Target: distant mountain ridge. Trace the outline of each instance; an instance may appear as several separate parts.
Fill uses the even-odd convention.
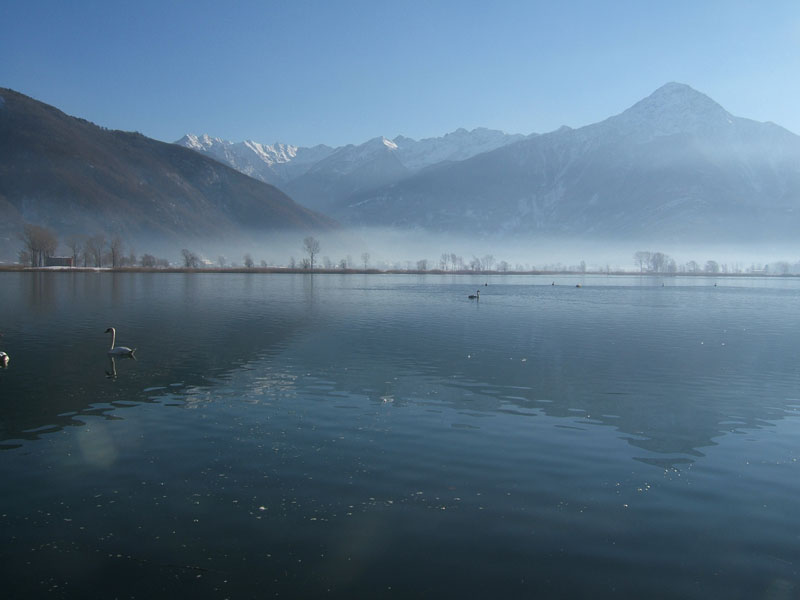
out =
[[[776,125],[733,116],[715,101],[687,85],[673,82],[665,85],[621,113],[594,124],[575,129],[564,127],[546,134],[512,135],[486,129],[458,130],[442,137],[422,140],[374,138],[362,144],[326,150],[319,160],[308,162],[278,185],[296,200],[347,223],[468,233],[472,235],[563,235],[646,239],[654,235],[671,239],[768,239],[774,236],[791,237],[800,224],[800,137]]]
[[[525,236],[547,235],[588,236],[618,239],[722,240],[745,241],[794,238],[800,225],[800,137],[776,125],[735,117],[710,98],[683,84],[669,83],[620,114],[578,129],[563,128],[550,133],[531,137],[460,162],[436,165],[392,184],[341,199],[330,213],[345,222],[398,227],[416,227],[481,235],[510,234]]]
[[[284,183],[303,173],[314,164],[331,154],[335,149],[324,145],[320,145],[309,148],[294,146],[289,144],[277,143],[271,145],[263,144],[249,140],[237,143],[211,137],[206,134],[200,136],[189,133],[175,143],[207,155],[252,177],[274,185]]]
[[[235,235],[241,231],[310,230],[335,228],[333,220],[298,205],[284,193],[272,186],[248,177],[225,165],[182,147],[153,140],[137,133],[107,130],[82,119],[69,116],[57,109],[9,89],[0,89],[0,235],[7,239],[26,222],[48,226],[62,233],[120,235],[128,237],[147,235],[167,240],[188,236]]]
[[[174,240],[186,235],[205,238],[284,230],[312,231],[337,227],[336,222],[467,234],[473,237],[508,236],[524,239],[541,236],[591,237],[615,240],[794,241],[800,226],[800,137],[779,126],[734,116],[707,96],[684,84],[669,83],[617,115],[584,127],[523,136],[482,129],[456,131],[443,137],[418,140],[377,137],[355,146],[302,148],[283,144],[231,143],[204,136],[186,136],[180,144],[165,144],[136,133],[107,130],[11,90],[0,88],[0,244],[14,240],[24,221],[52,227],[63,233],[151,236]],[[282,189],[255,179],[255,170],[268,167]],[[295,202],[292,198],[323,212],[326,217]]]
[[[359,144],[351,144],[336,148],[320,145],[308,148],[279,143],[267,145],[250,140],[236,143],[204,135],[187,134],[176,143],[212,157],[246,174],[279,187],[300,203],[319,210],[327,210],[343,198],[359,192],[395,182],[420,170],[442,162],[463,160],[523,139],[525,136],[483,128],[468,131],[462,128],[443,136],[415,140],[401,135],[392,140],[380,136]]]

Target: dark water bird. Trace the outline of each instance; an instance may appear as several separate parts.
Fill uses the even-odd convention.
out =
[[[580,288],[583,286],[580,284],[576,284],[575,288],[576,286],[576,288]]]
[[[124,346],[115,346],[115,342],[116,332],[114,327],[110,327],[106,329],[105,333],[111,333],[112,335],[111,346],[108,352],[109,355],[116,356],[127,356],[134,357],[134,352],[137,350]]]
[[[480,292],[479,290],[476,290],[476,294],[472,295],[472,294],[467,297],[470,299],[475,299],[479,300],[479,296]]]
[[[3,368],[7,366],[9,362],[9,357],[7,353],[2,351],[0,351],[0,367],[4,367]],[[2,337],[2,334],[0,334],[0,337]]]

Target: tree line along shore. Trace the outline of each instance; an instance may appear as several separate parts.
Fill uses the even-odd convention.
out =
[[[146,253],[137,256],[131,248],[125,253],[125,245],[119,236],[108,238],[103,234],[88,236],[71,235],[61,245],[54,230],[34,224],[25,224],[18,236],[21,242],[16,263],[0,264],[0,270],[59,269],[73,271],[92,271],[101,270],[139,272],[196,272],[331,273],[502,274],[564,274],[721,275],[789,276],[800,275],[800,262],[777,261],[769,263],[732,264],[710,260],[701,263],[693,260],[680,263],[663,252],[639,250],[633,253],[632,268],[590,266],[584,261],[566,266],[560,263],[537,266],[498,260],[490,254],[465,258],[454,253],[443,252],[437,260],[424,259],[395,262],[372,262],[369,252],[363,252],[358,262],[348,255],[335,262],[325,255],[320,261],[321,244],[314,236],[306,236],[298,247],[302,258],[290,257],[286,264],[271,264],[263,259],[257,264],[250,253],[244,254],[240,263],[219,255],[214,262],[187,248],[181,250],[179,260],[173,261]],[[68,251],[59,256],[58,251],[63,247]]]

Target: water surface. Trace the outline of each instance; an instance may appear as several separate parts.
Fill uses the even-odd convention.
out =
[[[176,594],[201,598],[324,597],[507,597],[796,598],[800,594],[798,476],[800,281],[768,278],[505,277],[215,274],[2,273],[0,279],[2,345],[12,358],[8,369],[0,370],[0,572],[11,597],[159,597]],[[107,326],[117,327],[117,343],[137,348],[136,359],[109,360]],[[480,302],[466,299],[480,286]]]

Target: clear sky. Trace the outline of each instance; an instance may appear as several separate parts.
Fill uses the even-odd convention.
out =
[[[280,141],[299,145],[360,143],[378,135],[421,138],[440,135],[458,128],[490,127],[513,133],[548,132],[564,124],[577,128],[620,112],[670,80],[685,83],[713,98],[735,115],[777,123],[800,134],[800,3],[796,0],[662,0],[601,1],[341,0],[192,0],[80,1],[3,0],[0,4],[0,87],[8,87],[108,128],[138,131],[169,143],[192,131],[232,140]]]

